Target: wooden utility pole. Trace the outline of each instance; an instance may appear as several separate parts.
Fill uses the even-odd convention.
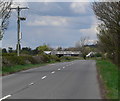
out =
[[[18,39],[17,46],[17,56],[20,56],[20,42],[21,38],[20,35],[21,37],[20,28],[20,20],[26,20],[26,18],[24,17],[20,17],[20,11],[23,9],[30,9],[27,7],[19,7],[19,6],[16,8],[9,8],[12,9],[16,9],[18,14],[17,23],[17,35],[18,33],[17,41]]]

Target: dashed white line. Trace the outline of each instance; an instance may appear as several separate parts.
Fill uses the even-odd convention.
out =
[[[64,66],[63,68],[65,68]]]
[[[41,78],[42,80],[46,78],[48,76],[44,76]]]
[[[60,68],[57,70],[62,70]]]
[[[12,96],[10,95],[8,95],[0,99],[0,101],[1,101],[10,97]]]
[[[29,86],[32,85],[34,85],[34,83],[30,83]]]
[[[54,74],[56,72],[54,71],[50,73]]]

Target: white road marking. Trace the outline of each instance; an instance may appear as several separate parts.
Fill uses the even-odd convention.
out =
[[[54,74],[56,72],[54,71],[50,73]]]
[[[65,68],[64,66],[63,68]]]
[[[10,97],[12,96],[10,95],[8,95],[0,99],[0,101],[1,101]]]
[[[60,68],[57,70],[62,70]]]
[[[30,83],[29,86],[34,84],[35,83]]]
[[[48,76],[44,76],[41,78],[42,80],[46,78]]]

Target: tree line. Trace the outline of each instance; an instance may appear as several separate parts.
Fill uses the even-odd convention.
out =
[[[95,45],[87,45],[79,46],[81,45],[79,41],[75,43],[77,44],[73,47],[64,48],[60,46],[56,48],[53,48],[48,45],[45,44],[37,47],[34,49],[33,49],[29,47],[22,47],[20,50],[20,54],[23,55],[27,54],[28,55],[32,55],[43,54],[45,50],[46,51],[82,51],[80,52],[84,55],[86,55],[90,52],[93,51],[97,52],[97,47],[99,46]],[[2,50],[3,55],[5,53],[15,53],[16,55],[17,51],[18,50],[11,48],[13,47],[8,47],[8,49],[4,48]]]
[[[92,5],[93,10],[95,14],[97,17],[97,19],[101,21],[101,24],[99,24],[97,30],[98,28],[99,33],[97,33],[98,39],[99,39],[98,44],[99,48],[103,53],[104,55],[105,53],[106,57],[113,61],[113,62],[119,66],[120,66],[120,2],[94,2]]]

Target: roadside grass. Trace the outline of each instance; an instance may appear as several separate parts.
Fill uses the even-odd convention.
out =
[[[56,61],[52,61],[44,63],[38,64],[29,64],[21,65],[17,65],[9,67],[2,67],[2,72],[1,70],[0,75],[4,75],[2,76],[7,75],[17,72],[18,72],[29,69],[33,68],[37,68],[38,67],[43,66],[54,63],[65,62],[70,62],[75,60],[79,60],[82,58],[72,58],[69,60],[70,59],[66,60]]]
[[[87,56],[86,60],[101,60],[103,58],[101,57],[96,57],[88,58]]]
[[[105,89],[106,93],[105,94],[105,98],[108,99],[118,99],[118,67],[109,61],[105,60],[97,60],[97,68],[98,70],[104,85],[103,85]]]
[[[2,75],[6,75],[10,74],[24,70],[31,69],[29,68],[34,68],[46,65],[49,63],[45,63],[43,64],[29,64],[21,65],[17,65],[9,67],[2,67]]]

